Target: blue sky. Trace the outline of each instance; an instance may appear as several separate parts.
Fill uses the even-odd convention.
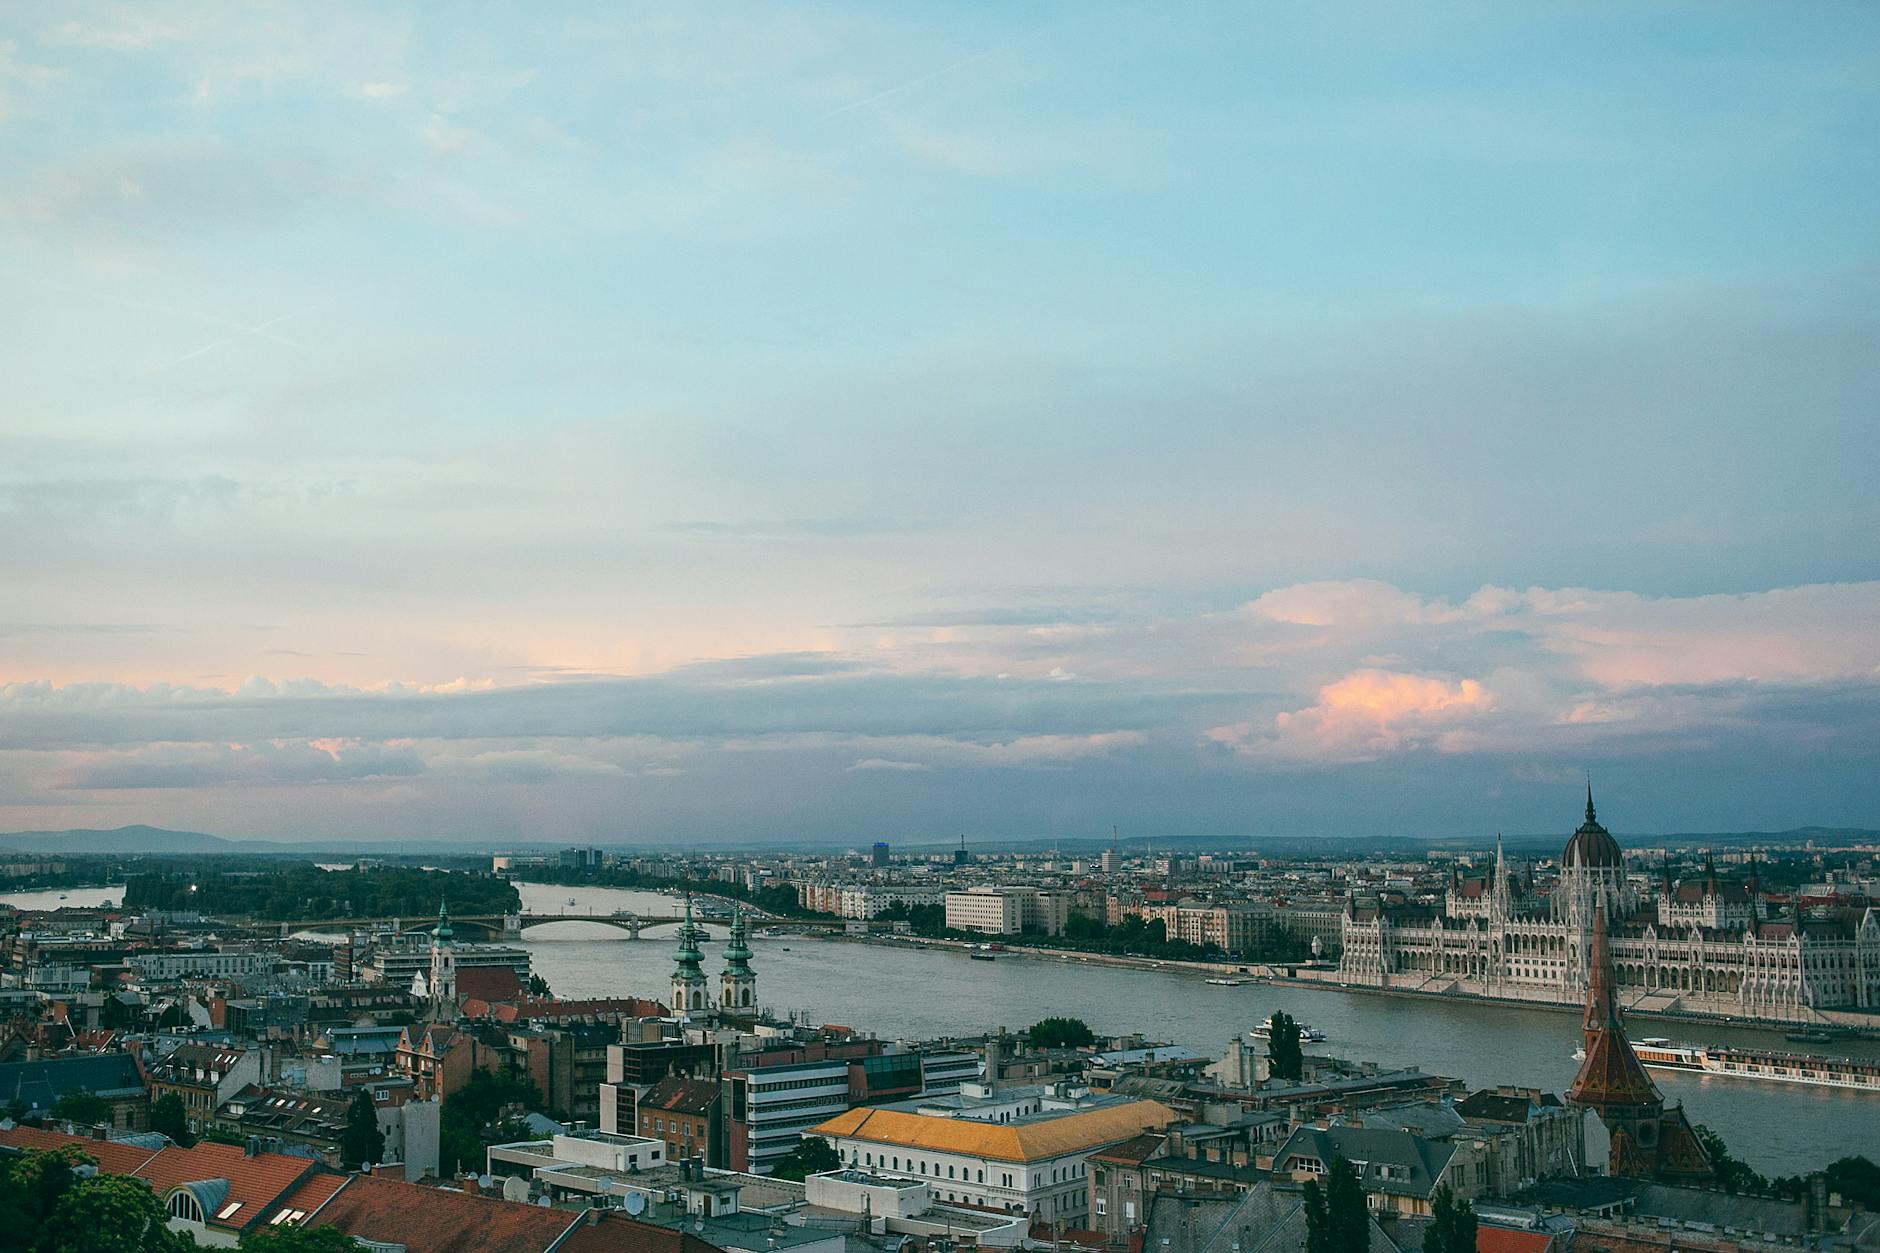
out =
[[[19,6],[0,16],[0,584],[0,827],[157,822],[241,834],[787,838],[945,835],[1486,833],[1571,826],[1573,780],[1594,769],[1621,830],[1880,823],[1879,266],[1880,15],[1868,6],[659,6],[243,6],[156,4]]]

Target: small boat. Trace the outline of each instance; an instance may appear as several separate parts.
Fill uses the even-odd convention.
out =
[[[1785,1041],[1796,1043],[1829,1043],[1839,1038],[1834,1031],[1826,1029],[1801,1029],[1785,1033]]]
[[[1235,978],[1217,977],[1209,977],[1204,982],[1210,985],[1225,987],[1238,987],[1243,985],[1245,980]]]
[[[1298,1023],[1301,1042],[1322,1042],[1328,1039],[1326,1033],[1305,1023]],[[1256,1025],[1250,1033],[1257,1039],[1270,1039],[1272,1018],[1270,1017]]]
[[[573,907],[577,905],[577,900],[573,897],[569,897],[566,902],[567,906]]]
[[[61,893],[58,898],[58,899],[62,901],[68,899],[68,895],[64,893]]]
[[[996,960],[996,956],[992,953],[975,951],[969,954],[970,960],[991,962]]]

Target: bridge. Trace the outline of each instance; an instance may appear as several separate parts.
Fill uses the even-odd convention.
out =
[[[595,923],[620,933],[617,938],[639,940],[648,929],[675,925],[684,921],[683,915],[642,915],[629,911],[597,912],[529,912],[501,915],[450,915],[450,924],[455,931],[480,931],[485,939],[520,939],[528,929],[555,923]],[[341,931],[393,929],[401,934],[429,933],[436,925],[436,918],[356,917],[352,918],[295,920],[251,924],[255,929],[278,930],[282,937],[301,931]],[[767,930],[817,931],[840,930],[844,924],[840,919],[790,919],[760,916],[749,919],[754,926]],[[710,928],[728,929],[728,919],[694,917],[694,923],[709,934]],[[592,940],[594,935],[558,937],[540,936],[541,941],[556,938]]]

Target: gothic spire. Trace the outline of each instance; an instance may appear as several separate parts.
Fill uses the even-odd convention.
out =
[[[1604,906],[1594,909],[1587,997],[1584,1020],[1584,1061],[1568,1093],[1569,1101],[1605,1111],[1617,1108],[1637,1110],[1652,1106],[1662,1109],[1662,1098],[1624,1034],[1622,1019]]]
[[[1585,820],[1588,825],[1596,825],[1597,821],[1592,789],[1589,775],[1587,782],[1587,797],[1585,813]]]
[[[438,943],[450,943],[454,937],[454,932],[450,925],[446,902],[440,899],[440,907],[437,925],[432,932],[434,940]]]

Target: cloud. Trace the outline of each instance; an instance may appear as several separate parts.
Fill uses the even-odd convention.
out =
[[[847,769],[852,772],[880,771],[895,772],[920,772],[931,771],[932,767],[925,763],[881,758],[863,758],[856,761]]]
[[[1455,680],[1367,669],[1353,672],[1321,688],[1312,707],[1276,714],[1269,728],[1257,728],[1251,722],[1213,728],[1208,738],[1246,753],[1322,763],[1364,761],[1407,749],[1440,745],[1444,734],[1459,724],[1494,710],[1494,697],[1478,680]]]
[[[425,767],[411,748],[369,744],[298,743],[239,744],[158,744],[122,752],[86,755],[64,767],[56,776],[55,786],[69,790],[188,789],[229,785],[272,786],[344,782],[421,774]]]

